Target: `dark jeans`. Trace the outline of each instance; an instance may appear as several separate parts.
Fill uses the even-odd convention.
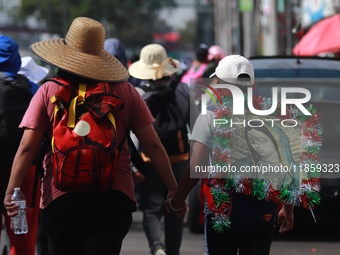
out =
[[[235,229],[227,229],[222,233],[218,233],[212,229],[211,219],[212,215],[211,214],[207,216],[206,229],[206,233],[209,255],[269,255],[274,233],[274,227],[257,228]]]
[[[49,248],[48,238],[47,235],[46,231],[42,225],[41,220],[41,216],[39,219],[38,228],[38,232],[37,241],[36,245],[37,255],[50,255],[51,253],[51,248]]]
[[[95,254],[108,255],[119,255],[121,248],[123,239],[127,234],[132,222],[132,212],[134,209],[134,202],[122,193],[114,190],[109,191],[86,193],[70,193],[63,195],[55,200],[45,209],[41,209],[41,218],[43,226],[47,234],[51,251],[49,254],[56,255],[91,255]]]
[[[183,220],[178,219],[177,214],[170,214],[166,213],[163,204],[167,197],[167,189],[156,170],[150,166],[144,181],[138,185],[137,190],[139,194],[139,204],[143,214],[143,225],[146,236],[147,237],[151,253],[154,253],[157,249],[161,248],[165,249],[167,255],[179,255],[182,240],[183,228]],[[173,171],[177,181],[181,178],[189,162],[187,161],[172,165]],[[162,224],[161,220],[164,215],[164,226],[165,244],[161,241],[162,233]]]

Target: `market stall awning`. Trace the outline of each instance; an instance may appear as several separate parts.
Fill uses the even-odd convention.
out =
[[[311,56],[318,55],[322,53],[340,52],[340,13],[335,15],[324,19],[320,21],[313,25],[310,29],[301,39],[293,49],[293,54],[299,56]]]

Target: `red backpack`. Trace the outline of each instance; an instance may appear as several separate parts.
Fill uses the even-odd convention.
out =
[[[53,174],[56,188],[63,191],[99,191],[111,188],[113,170],[115,169],[119,147],[117,139],[116,124],[113,113],[123,108],[123,101],[116,96],[111,85],[104,82],[89,86],[85,84],[71,85],[66,81],[61,79],[52,79],[61,86],[60,90],[52,97],[51,101],[55,106],[51,146],[52,150]]]

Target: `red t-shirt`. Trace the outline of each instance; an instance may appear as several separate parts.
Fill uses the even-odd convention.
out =
[[[113,84],[116,95],[124,101],[124,108],[118,113],[114,115],[117,122],[117,131],[119,143],[123,140],[129,127],[133,132],[150,124],[153,123],[154,119],[142,98],[133,86],[127,82],[122,82]],[[22,120],[20,127],[39,130],[48,134],[48,137],[51,137],[54,106],[51,102],[51,98],[59,89],[59,85],[51,81],[46,81],[39,89],[32,99],[31,103]],[[125,142],[118,159],[117,168],[113,176],[113,183],[112,188],[121,191],[134,201],[136,201],[134,191],[134,187],[130,169],[130,155],[128,151],[128,147],[127,142]],[[48,204],[58,197],[66,193],[55,188],[52,176],[52,169],[51,156],[48,152],[44,160],[45,174],[42,180],[40,206],[42,208],[46,208]]]

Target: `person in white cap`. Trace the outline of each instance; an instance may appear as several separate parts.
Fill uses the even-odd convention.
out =
[[[114,152],[108,151],[105,163],[100,155],[87,149],[84,153],[77,151],[75,159],[86,159],[90,166],[83,165],[79,177],[86,175],[86,179],[91,177],[86,173],[109,172],[108,177],[103,180],[99,178],[78,187],[83,191],[69,191],[57,185],[58,178],[55,165],[56,161],[51,159],[56,154],[47,149],[43,164],[45,173],[42,179],[40,206],[41,222],[47,233],[49,244],[49,255],[80,255],[91,254],[116,255],[120,254],[122,243],[132,223],[132,214],[137,207],[130,167],[130,156],[125,135],[132,130],[148,153],[167,188],[168,196],[172,195],[177,186],[166,151],[159,140],[152,124],[154,119],[141,97],[132,85],[127,82],[129,75],[125,67],[111,54],[104,50],[105,30],[101,23],[88,17],[79,17],[74,19],[65,37],[42,41],[31,45],[30,49],[44,61],[58,68],[56,75],[59,79],[50,80],[41,85],[34,97],[20,125],[24,133],[13,163],[4,201],[8,216],[12,217],[18,214],[18,206],[10,202],[14,187],[20,187],[33,160],[41,146],[44,136],[51,147],[57,143],[64,143],[65,147],[74,140],[52,137],[53,124],[59,117],[54,115],[55,105],[51,103],[51,98],[68,96],[76,90],[83,103],[90,95],[80,96],[87,88],[94,92],[99,89],[101,93],[106,93],[105,102],[95,95],[83,105],[91,109],[91,113],[85,112],[85,116],[101,117],[102,111],[110,116],[100,120],[108,129],[104,130],[109,139],[103,138],[102,145],[116,141]],[[92,126],[82,118],[71,132],[77,140],[83,136],[83,143],[95,146],[101,141],[97,140],[92,141],[91,132]],[[100,191],[91,189],[101,182],[105,182]],[[80,165],[75,163],[64,167],[76,169]],[[64,104],[60,103],[58,109],[64,109]],[[64,80],[63,86],[57,83]],[[102,165],[110,166],[103,170]],[[97,131],[96,134],[100,135],[104,132]],[[117,103],[120,108],[113,106]],[[76,175],[74,181],[78,180]]]
[[[247,59],[242,56],[238,55],[230,55],[220,60],[215,70],[215,72],[210,75],[210,78],[216,78],[225,83],[240,86],[240,88],[249,87],[253,86],[255,82],[254,68],[251,63]]]
[[[201,114],[194,125],[190,140],[192,147],[192,152],[190,160],[190,164],[183,176],[173,197],[164,202],[168,212],[177,213],[180,218],[185,217],[185,199],[191,190],[201,178],[203,183],[203,191],[205,199],[204,214],[204,234],[207,254],[212,255],[239,254],[254,255],[270,255],[270,248],[277,221],[280,226],[279,232],[286,232],[293,228],[293,206],[282,202],[282,208],[276,217],[279,199],[275,202],[276,196],[273,201],[248,195],[257,193],[260,188],[252,190],[252,186],[247,185],[249,179],[243,178],[241,174],[234,177],[221,178],[212,171],[191,178],[191,174],[196,173],[198,168],[205,169],[218,162],[227,168],[235,163],[230,161],[233,156],[231,150],[235,153],[240,153],[237,147],[231,147],[229,141],[234,141],[232,135],[234,135],[226,126],[214,128],[214,118],[224,116],[233,111],[227,105],[231,98],[226,89],[221,91],[219,95],[222,99],[222,106],[207,106],[207,114]],[[254,68],[249,60],[239,55],[229,55],[221,60],[211,77],[213,83],[237,86],[242,92],[248,87],[253,87],[255,82]],[[242,140],[242,136],[235,139]],[[269,139],[265,139],[269,144]]]

